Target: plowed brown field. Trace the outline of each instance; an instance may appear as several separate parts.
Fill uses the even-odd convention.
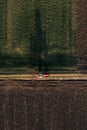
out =
[[[22,80],[18,80],[16,81],[0,81],[0,130],[87,130],[87,82],[86,80],[78,81],[74,80],[70,81],[65,80],[33,80],[35,81],[29,80],[28,81]]]
[[[84,66],[81,68],[85,69],[83,68],[87,69],[87,0],[77,0],[77,10],[76,8],[77,12],[77,17],[76,15],[77,19],[77,46],[78,54],[79,62],[79,66]]]

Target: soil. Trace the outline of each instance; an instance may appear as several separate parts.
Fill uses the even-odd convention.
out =
[[[83,68],[81,69],[86,69],[87,71],[87,0],[77,0],[77,10],[76,8],[77,12],[76,16],[77,14],[76,18],[77,16],[77,43],[78,57],[79,67]]]
[[[7,80],[9,81],[0,81],[0,130],[87,130],[87,81],[85,80],[80,81],[76,80],[71,81],[63,80],[62,81],[58,80],[33,80],[35,81],[29,80],[23,80],[11,81]]]

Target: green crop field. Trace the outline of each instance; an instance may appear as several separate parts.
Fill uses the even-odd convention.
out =
[[[0,68],[10,68],[8,67],[15,68],[28,67],[28,68],[37,66],[41,67],[48,66],[51,68],[55,68],[70,67],[76,66],[76,9],[75,11],[76,4],[75,0],[45,0],[0,0]]]

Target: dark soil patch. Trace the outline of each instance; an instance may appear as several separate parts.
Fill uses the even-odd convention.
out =
[[[0,86],[0,130],[86,130],[87,128],[87,81],[79,82],[81,81],[63,81],[53,80],[45,81],[41,80],[43,81],[1,81]]]
[[[87,0],[80,0],[82,1],[78,0],[77,3],[77,45],[78,43],[77,47],[78,51],[78,55],[79,61],[78,59],[79,63],[78,62],[80,69],[86,69],[87,71]]]

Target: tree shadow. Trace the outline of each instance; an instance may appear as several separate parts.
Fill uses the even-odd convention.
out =
[[[47,68],[47,55],[48,51],[46,41],[46,35],[42,28],[41,20],[41,16],[40,11],[37,7],[35,10],[35,23],[34,30],[34,34],[31,33],[30,36],[30,45],[31,59],[31,65],[34,67],[38,67],[38,70],[41,71],[42,71],[42,68]]]

